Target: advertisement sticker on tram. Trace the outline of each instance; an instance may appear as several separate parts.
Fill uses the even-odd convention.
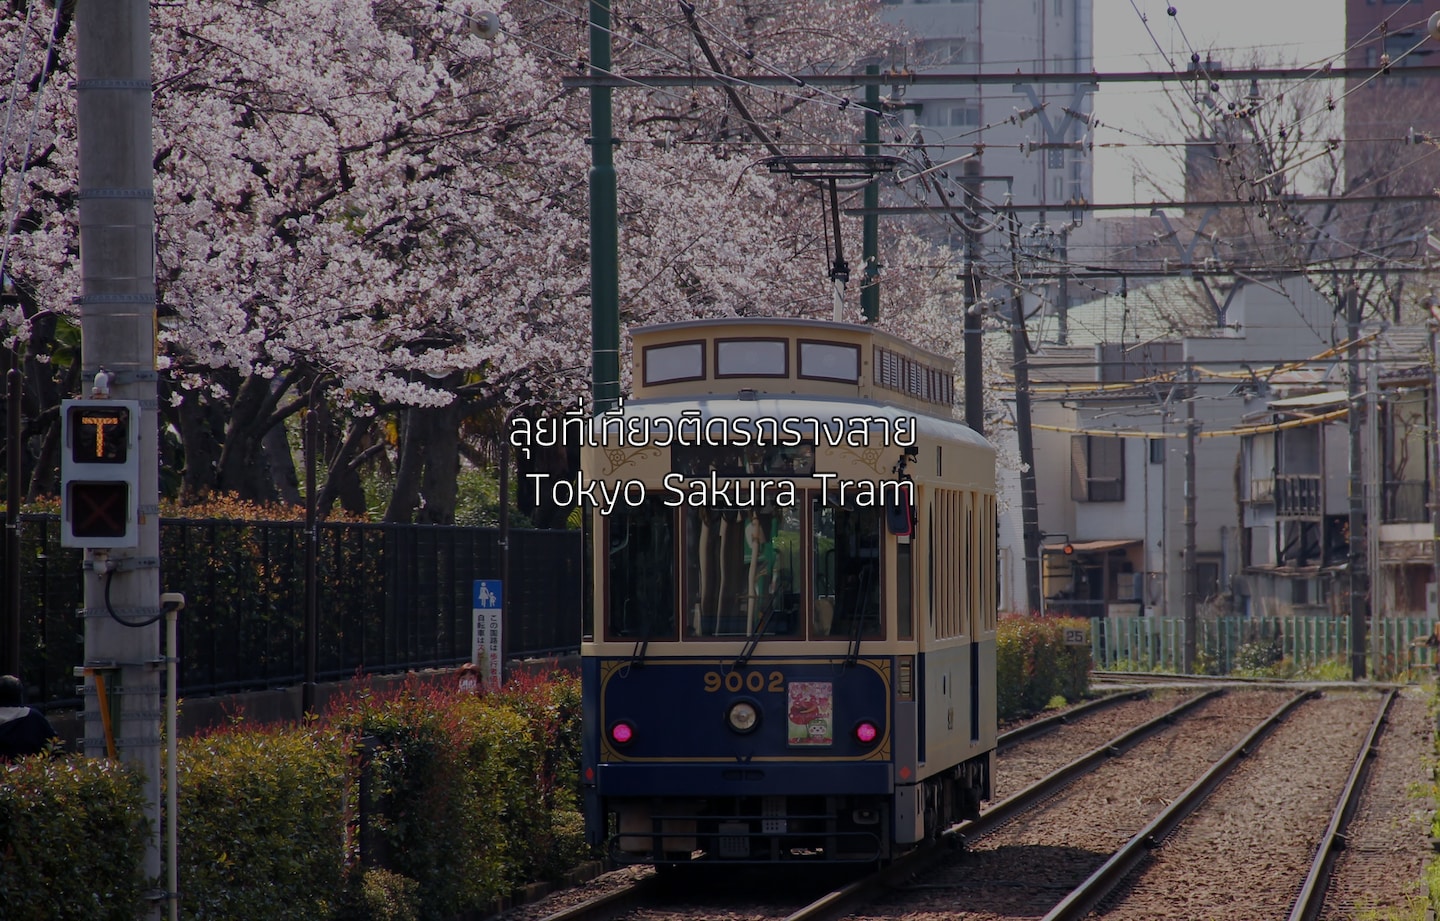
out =
[[[787,685],[788,705],[787,711],[788,727],[788,743],[793,746],[827,746],[833,744],[833,685],[829,682],[792,682]]]

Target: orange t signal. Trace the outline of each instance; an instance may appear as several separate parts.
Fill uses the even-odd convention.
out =
[[[100,458],[105,456],[104,444],[105,440],[105,431],[107,427],[120,425],[122,420],[114,416],[82,416],[80,421],[83,425],[93,426],[95,431],[94,448],[94,457]]]

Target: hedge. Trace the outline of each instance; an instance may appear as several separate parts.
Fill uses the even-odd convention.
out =
[[[57,759],[35,756],[0,765],[0,913],[8,921],[134,921],[145,888],[140,869],[148,835],[143,815],[143,788],[139,777],[123,764],[71,756]]]
[[[576,677],[559,673],[544,679],[524,679],[499,693],[476,695],[414,682],[387,696],[365,689],[339,699],[324,717],[304,726],[257,728],[240,721],[207,736],[180,740],[181,912],[188,918],[218,921],[249,919],[364,921],[450,918],[483,910],[528,881],[557,879],[587,855],[578,803],[580,756],[580,685]],[[146,840],[140,784],[130,772],[112,762],[70,759],[25,759],[0,769],[0,891],[6,894],[7,919],[34,921],[75,918],[130,921],[144,887],[138,873]],[[1089,649],[1063,643],[1063,629],[1088,626],[1079,619],[1006,617],[1000,621],[997,649],[1000,718],[1044,709],[1055,697],[1076,700],[1088,690]],[[360,833],[361,806],[371,818],[367,834]],[[361,802],[362,765],[370,795]]]
[[[999,622],[997,632],[997,707],[1000,720],[1011,719],[1044,710],[1056,697],[1071,701],[1078,700],[1087,694],[1091,664],[1089,646],[1067,646],[1064,642],[1064,630],[1072,629],[1089,630],[1089,623],[1082,618],[1004,615]]]
[[[304,921],[331,916],[342,888],[347,814],[347,745],[344,736],[329,729],[259,728],[241,726],[203,737],[180,740],[178,766],[179,868],[183,916],[201,921],[242,921],[261,917],[275,921]]]
[[[480,696],[410,682],[396,694],[382,695],[365,690],[340,699],[328,715],[307,725],[258,728],[239,721],[213,734],[182,740],[179,746],[180,878],[182,916],[209,921],[252,919],[359,921],[441,919],[485,910],[526,882],[559,877],[588,854],[577,804],[579,761],[579,679],[556,675]],[[144,888],[139,867],[147,843],[140,782],[116,763],[73,757],[57,760],[35,758],[0,767],[0,884],[6,921],[132,920]],[[370,826],[363,843],[360,824],[362,761],[369,789]]]

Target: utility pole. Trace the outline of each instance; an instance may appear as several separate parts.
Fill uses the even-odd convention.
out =
[[[1195,415],[1195,408],[1197,392],[1194,369],[1187,358],[1186,414],[1185,435],[1186,445],[1184,495],[1184,619],[1183,672],[1193,674],[1196,655],[1197,609],[1196,534],[1196,455],[1198,424]]]
[[[963,332],[965,416],[966,425],[978,434],[984,434],[981,310],[978,301],[979,284],[975,259],[980,237],[978,220],[979,180],[980,167],[978,159],[973,158],[964,162],[962,184],[965,211],[963,215],[965,276]]]
[[[23,475],[20,440],[21,429],[20,422],[23,375],[17,368],[10,368],[6,374],[6,442],[7,476],[4,555],[5,583],[3,644],[4,654],[0,658],[0,667],[5,673],[21,677],[21,633],[20,542],[19,517],[21,502],[20,480]]]
[[[863,188],[863,204],[867,211],[862,220],[863,237],[862,248],[863,273],[860,294],[860,300],[865,322],[872,323],[878,321],[880,314],[878,246],[879,196],[878,181],[871,181]],[[879,128],[880,88],[878,84],[870,84],[865,87],[864,150],[866,157],[879,157]],[[879,64],[866,65],[866,74],[879,75]]]
[[[1018,217],[1012,212],[1009,216],[1009,236],[1015,280],[1012,290],[1011,321],[1013,372],[1015,385],[1016,425],[1021,464],[1020,472],[1025,576],[1028,610],[1035,614],[1040,613],[1042,604],[1040,562],[1041,534],[1038,521],[1038,496],[1034,465],[1034,456],[1028,372],[1028,352],[1024,313],[1023,290],[1020,285]]]
[[[1429,329],[1432,366],[1430,370],[1429,413],[1429,434],[1428,445],[1430,452],[1428,502],[1432,540],[1432,569],[1431,578],[1432,592],[1440,593],[1440,334],[1440,304],[1431,296],[1426,305],[1432,316],[1428,323]],[[1429,597],[1427,592],[1427,614]]]
[[[87,549],[84,573],[84,749],[90,757],[117,756],[144,777],[145,812],[151,831],[140,872],[149,880],[160,876],[160,654],[157,382],[155,337],[154,230],[149,15],[147,0],[111,0],[80,4],[75,14],[81,295],[83,385],[96,381],[95,395],[138,401],[137,546],[109,550]],[[156,919],[165,893],[152,893],[145,916]]]
[[[592,318],[592,410],[597,414],[616,406],[619,397],[618,242],[617,182],[613,159],[612,90],[597,83],[590,86],[590,97],[592,166],[589,174],[590,196],[590,255]],[[592,78],[609,77],[612,66],[612,36],[610,22],[610,0],[589,0],[589,28],[590,72]]]
[[[1068,313],[1070,305],[1068,286],[1069,274],[1061,272],[1057,282],[1057,344],[1061,346],[1068,345]],[[1068,239],[1070,232],[1070,228],[1068,224],[1060,235],[1060,248],[1059,259],[1062,266],[1068,266]]]
[[[1360,333],[1361,308],[1358,292],[1353,282],[1348,282],[1344,290],[1343,299],[1346,314],[1348,339],[1347,368],[1349,455],[1348,507],[1349,515],[1349,544],[1348,565],[1349,573],[1350,651],[1352,680],[1363,680],[1366,676],[1366,639],[1368,622],[1368,576],[1366,556],[1366,528],[1363,480],[1363,443],[1365,404],[1362,398],[1358,344]]]

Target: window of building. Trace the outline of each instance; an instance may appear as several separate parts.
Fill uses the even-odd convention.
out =
[[[932,39],[922,42],[919,50],[922,63],[926,65],[945,65],[974,64],[976,60],[974,44],[963,38]]]
[[[939,102],[924,106],[917,119],[917,123],[923,126],[940,128],[959,127],[972,127],[980,125],[980,110],[978,105],[971,103],[950,104]]]
[[[1122,438],[1085,435],[1074,435],[1072,439],[1071,457],[1072,497],[1075,501],[1094,502],[1118,502],[1124,500],[1124,446]]]
[[[1197,601],[1202,603],[1210,601],[1218,597],[1221,593],[1220,577],[1221,571],[1221,562],[1217,559],[1209,559],[1199,558],[1196,564],[1196,585],[1195,589]]]

